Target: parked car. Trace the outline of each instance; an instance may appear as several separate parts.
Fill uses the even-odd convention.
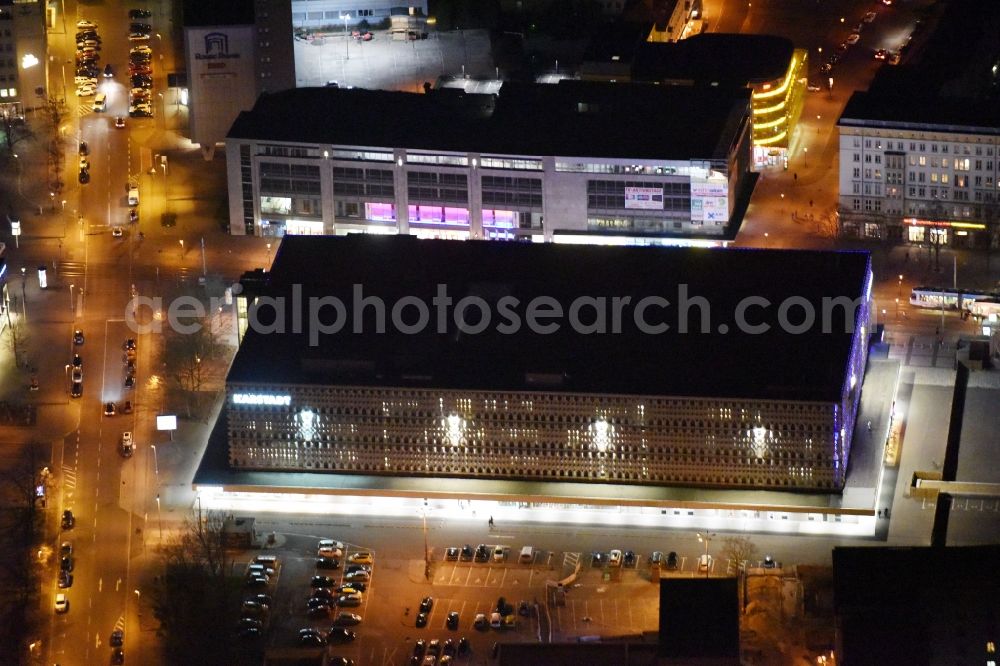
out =
[[[418,628],[422,628],[426,626],[428,617],[426,613],[420,612],[417,616],[415,622],[415,626]]]
[[[115,402],[105,402],[103,408],[103,412],[104,416],[110,417],[115,415],[117,410]]]
[[[152,16],[152,14],[150,11],[142,9],[133,9],[128,12],[128,19],[135,19],[148,18]]]
[[[457,561],[459,558],[459,549],[455,547],[450,547],[446,550],[445,557],[446,561]]]
[[[55,612],[60,614],[67,613],[69,609],[69,602],[65,593],[57,593],[55,597],[54,608]]]
[[[338,569],[340,566],[340,561],[334,558],[328,557],[318,557],[315,562],[315,566],[317,569],[330,570]]]
[[[706,554],[702,554],[699,558],[698,563],[698,573],[706,573],[710,571],[712,563],[712,559],[710,555]]]
[[[446,625],[448,629],[454,630],[458,629],[460,618],[459,613],[455,611],[451,611],[448,615],[446,621]]]
[[[678,567],[678,556],[676,552],[671,551],[667,557],[666,566],[668,570],[676,570]]]
[[[68,530],[72,529],[75,525],[75,518],[73,512],[70,510],[64,510],[62,516],[61,522],[61,526],[63,530]]]
[[[472,560],[474,556],[474,550],[471,545],[467,544],[461,549],[460,557],[461,561],[467,562]]]
[[[610,551],[608,561],[608,565],[612,567],[617,567],[621,566],[623,553],[620,550],[614,549]]]
[[[318,575],[311,577],[310,586],[314,588],[331,588],[335,585],[335,581],[329,576]]]
[[[124,642],[124,631],[120,629],[116,629],[111,633],[109,641],[109,645],[112,647],[122,647]]]
[[[419,606],[419,611],[423,613],[428,613],[431,611],[434,602],[433,597],[427,596],[422,599]]]
[[[489,622],[486,615],[482,613],[479,613],[475,615],[473,626],[477,629],[484,629],[488,628]]]
[[[359,552],[357,553],[353,553],[348,559],[348,561],[354,564],[369,565],[373,565],[373,555],[369,552]]]
[[[71,573],[64,571],[60,571],[58,578],[57,585],[59,589],[65,589],[71,587],[73,583],[73,576]]]
[[[340,612],[335,619],[335,624],[342,626],[352,626],[360,624],[363,619],[361,616],[353,613],[345,612]]]
[[[353,641],[356,637],[356,633],[349,629],[342,627],[332,627],[327,634],[327,639],[328,643],[344,643]]]
[[[344,607],[359,606],[362,604],[363,599],[361,593],[357,593],[353,594],[349,594],[340,596],[337,601],[338,606]]]
[[[771,555],[766,555],[763,561],[763,568],[767,569],[771,569],[776,568],[776,563],[774,559]]]

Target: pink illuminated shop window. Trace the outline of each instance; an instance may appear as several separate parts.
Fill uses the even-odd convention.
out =
[[[452,226],[468,226],[469,222],[469,213],[467,209],[462,208],[431,206],[423,206],[412,205],[408,206],[409,222],[419,222],[437,224],[444,224]]]
[[[366,219],[374,221],[383,221],[396,222],[395,205],[386,203],[368,203],[366,206]]]
[[[517,227],[517,223],[516,219],[517,213],[513,211],[502,210],[484,209],[482,213],[483,226],[501,229],[512,229]]]

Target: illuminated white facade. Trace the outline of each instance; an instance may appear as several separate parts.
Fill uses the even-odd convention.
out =
[[[618,89],[613,86],[576,92],[559,86],[536,86],[529,101],[519,88],[496,95],[452,95],[453,91],[433,91],[430,95],[388,94],[357,89],[302,89],[260,99],[254,109],[240,115],[226,139],[230,232],[235,235],[281,236],[285,235],[408,234],[423,238],[546,241],[587,238],[592,242],[680,245],[696,239],[721,246],[734,238],[754,184],[750,171],[751,128],[748,90],[714,95],[695,90],[660,91],[651,86],[636,86],[633,94],[665,103],[678,98],[678,118],[686,114],[706,124],[686,142],[677,138],[667,111],[658,137],[612,112],[609,99]],[[590,147],[585,137],[562,138],[545,143],[525,135],[517,147],[502,139],[509,118],[525,107],[540,110],[548,103],[548,117],[595,128],[627,123],[629,142],[596,137]],[[353,116],[374,105],[384,107],[370,125],[348,130],[344,121],[327,120],[339,113]],[[296,117],[294,110],[308,104],[322,110],[326,104],[331,111],[316,120],[330,123],[331,130],[318,129]],[[464,124],[451,134],[438,114],[447,114],[460,97]],[[698,99],[715,102],[708,121]],[[543,148],[544,154],[525,154],[524,148]],[[600,100],[569,105],[566,99]],[[305,138],[330,136],[330,144]],[[442,124],[432,132],[423,130],[431,122]],[[417,131],[420,137],[402,136]]]
[[[844,235],[919,245],[983,248],[1000,244],[1000,123],[961,126],[943,122],[887,121],[852,112],[849,105],[839,122],[839,211],[841,231]]]
[[[651,396],[647,397],[527,392],[451,391],[394,387],[302,386],[264,387],[229,383],[226,410],[231,468],[239,470],[317,471],[367,475],[419,476],[730,487],[839,490],[844,482],[858,388],[848,381],[842,403],[805,402]],[[858,373],[863,370],[863,353],[855,357]]]
[[[596,242],[639,244],[686,244],[685,234],[707,237],[707,243],[720,244],[728,228],[740,184],[729,163],[693,160],[664,161],[441,153],[407,150],[254,142],[227,140],[227,151],[230,197],[230,232],[236,235],[340,235],[350,233],[411,234],[422,238],[558,241],[564,236]],[[667,233],[681,238],[656,238]]]

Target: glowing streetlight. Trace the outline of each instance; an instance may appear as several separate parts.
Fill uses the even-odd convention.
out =
[[[706,566],[705,573],[706,578],[708,577],[709,569],[708,562],[710,561],[708,556],[709,552],[709,544],[712,538],[716,536],[716,533],[707,534],[697,533],[698,542],[705,543],[704,561]]]
[[[74,309],[74,291],[75,285],[70,283],[69,287],[70,301],[70,306],[72,312]]]
[[[349,59],[349,47],[350,37],[348,23],[351,18],[351,14],[349,13],[339,15],[339,17],[344,21],[345,29],[345,40],[346,50],[345,59]]]

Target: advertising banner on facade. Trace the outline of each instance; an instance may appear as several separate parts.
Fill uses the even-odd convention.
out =
[[[628,209],[659,210],[663,210],[663,193],[662,188],[658,187],[646,188],[648,187],[625,187],[625,198],[624,207]]]
[[[728,221],[728,195],[729,185],[727,180],[723,178],[706,180],[696,179],[691,179],[691,220],[695,222],[711,222],[715,223]]]

